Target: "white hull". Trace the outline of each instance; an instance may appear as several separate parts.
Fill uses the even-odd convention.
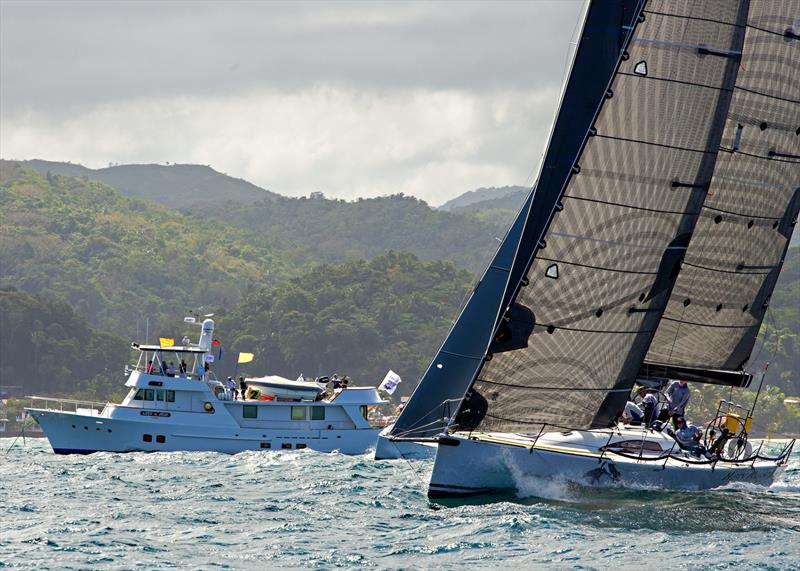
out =
[[[404,459],[431,459],[435,457],[437,449],[437,444],[430,442],[418,442],[391,440],[388,435],[394,425],[390,425],[383,429],[378,437],[374,456],[375,460]]]
[[[656,461],[632,459],[608,452],[602,453],[598,447],[582,446],[575,441],[558,443],[560,433],[546,435],[539,440],[518,435],[482,435],[469,438],[465,435],[447,436],[440,441],[427,495],[431,497],[452,497],[483,494],[523,493],[527,495],[537,495],[537,485],[545,487],[554,480],[589,486],[698,490],[714,488],[733,482],[747,482],[766,486],[772,483],[785,467],[779,463],[761,460],[741,464],[722,462],[712,464],[694,464],[674,458]],[[585,431],[577,434],[599,437],[604,443],[608,441],[608,431]]]
[[[102,451],[108,452],[159,451],[213,451],[232,454],[248,450],[279,450],[304,448],[324,452],[338,451],[345,454],[362,454],[373,448],[380,428],[329,430],[256,429],[237,427],[199,426],[195,424],[182,424],[178,418],[166,419],[149,419],[145,421],[106,418],[73,413],[34,409],[30,411],[43,428],[55,453],[60,454],[84,454]],[[152,436],[152,442],[143,442],[144,433]],[[157,436],[164,436],[164,443],[157,442]]]

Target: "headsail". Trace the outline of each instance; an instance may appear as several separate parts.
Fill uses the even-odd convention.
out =
[[[719,370],[740,371],[749,358],[781,268],[800,207],[800,0],[751,0],[741,64],[723,137],[722,146],[710,187],[673,292],[646,358],[643,375],[676,376],[676,372],[697,381],[731,384],[747,381],[747,376],[731,374],[722,377]]]
[[[541,424],[582,428],[606,426],[622,407],[635,380],[671,292],[711,180],[739,66],[749,1],[653,1],[644,6],[583,148],[572,169],[561,202],[533,256],[520,291],[506,316],[513,331],[527,331],[526,337],[492,345],[492,359],[483,366],[473,386],[490,402],[483,428],[505,432],[528,431]],[[542,215],[535,200],[531,216]]]
[[[580,39],[562,96],[561,109],[554,124],[550,142],[535,189],[523,205],[498,251],[399,418],[392,431],[392,436],[415,438],[435,436],[445,428],[480,367],[495,332],[498,318],[511,299],[526,269],[529,253],[539,240],[545,223],[554,208],[580,147],[606,89],[608,79],[613,73],[637,12],[638,0],[609,0],[590,4],[585,17]],[[531,212],[531,203],[536,200],[536,212]]]

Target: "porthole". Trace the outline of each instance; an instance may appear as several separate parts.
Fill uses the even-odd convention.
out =
[[[290,449],[292,448],[292,444],[289,442],[285,442],[281,444],[281,448],[284,449]]]
[[[261,442],[260,444],[260,448],[263,449],[270,449],[271,447],[271,443],[269,442]]]
[[[303,443],[297,443],[295,447],[297,449],[303,449],[307,448],[307,444]]]
[[[143,434],[143,441],[146,442],[152,442],[152,435],[148,434]]]
[[[156,442],[159,443],[165,443],[166,440],[164,435],[157,435],[156,438]]]

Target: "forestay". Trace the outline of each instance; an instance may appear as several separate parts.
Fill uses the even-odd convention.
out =
[[[565,187],[561,203],[537,249],[515,301],[505,318],[515,338],[498,340],[489,351],[492,359],[483,366],[474,387],[489,400],[489,410],[481,429],[508,432],[537,430],[541,423],[578,428],[606,426],[621,409],[633,384],[667,302],[710,184],[739,66],[748,6],[748,1],[671,1],[648,1],[608,87],[605,98]],[[538,212],[535,199],[531,216]]]
[[[645,372],[666,374],[674,367],[739,370],[743,368],[750,355],[782,265],[800,207],[800,0],[751,0],[741,64],[713,178],[676,284],[647,356]]]

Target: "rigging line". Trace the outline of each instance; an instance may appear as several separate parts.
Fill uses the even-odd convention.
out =
[[[668,13],[654,10],[648,10],[646,9],[642,11],[647,14],[648,14],[692,20],[701,21],[730,26],[743,29],[747,27],[746,25],[742,24],[728,22],[701,17]]]
[[[718,328],[723,329],[748,329],[753,327],[753,325],[716,325],[693,322],[683,320],[664,316],[662,319],[665,320],[675,322],[682,324],[697,326],[702,327]]]
[[[733,90],[737,90],[753,94],[759,96],[772,99],[795,104],[800,104],[800,100],[791,99],[765,93],[753,90],[738,86],[734,86]]]
[[[649,212],[665,214],[672,214],[684,216],[698,216],[700,212],[694,212],[676,211],[655,209],[608,201],[583,197],[569,194],[564,194],[563,197],[578,200],[586,201],[629,209],[639,210]]]
[[[564,260],[544,257],[538,257],[538,260],[546,261],[587,268],[592,269],[629,274],[644,275],[657,275],[658,271],[638,271],[604,267]]]
[[[702,150],[675,146],[666,144],[634,139],[601,134],[602,133],[598,133],[594,136],[597,138],[614,140],[619,141],[658,147],[663,148],[680,151],[714,155],[717,151]]]
[[[703,88],[720,92],[733,92],[734,88],[718,87],[716,86],[675,79],[658,77],[650,75],[643,75],[627,72],[619,72],[619,75],[645,80],[649,79],[659,81]]]
[[[557,387],[533,386],[520,385],[511,383],[505,383],[497,381],[492,381],[484,379],[480,379],[476,382],[495,385],[529,390],[552,391],[587,392],[630,392],[632,389],[622,389],[599,387],[601,388]]]
[[[729,270],[718,268],[714,268],[684,261],[681,265],[692,267],[698,269],[715,272],[724,273],[743,275],[767,275],[771,272],[746,272],[733,270]]]

